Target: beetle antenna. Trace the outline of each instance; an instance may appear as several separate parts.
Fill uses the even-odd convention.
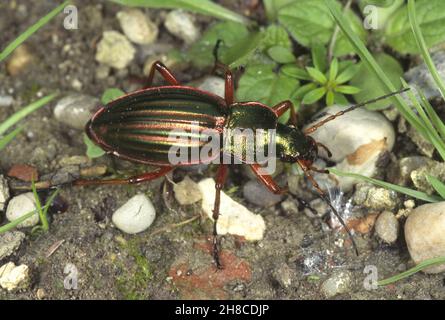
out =
[[[331,202],[327,195],[320,187],[313,177],[309,172],[310,169],[305,166],[302,162],[298,161],[299,166],[301,167],[305,175],[311,182],[314,188],[319,194],[320,198],[324,200],[328,205],[343,227],[344,229],[347,233],[349,238],[351,239],[352,245],[357,256],[359,255],[359,252],[357,246],[349,228],[347,226],[343,219],[338,212],[334,207]]]
[[[376,102],[410,90],[410,88],[404,88],[404,89],[394,92],[385,95],[380,97],[376,98],[351,106],[346,109],[339,112],[326,118],[310,127],[304,131],[305,134],[309,134],[312,133],[322,126],[328,122],[333,120],[340,116],[344,115],[346,113],[368,104],[374,103]]]

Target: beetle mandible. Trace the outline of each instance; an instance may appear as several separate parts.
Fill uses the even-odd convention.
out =
[[[211,93],[191,87],[181,85],[169,69],[161,61],[156,61],[151,67],[146,86],[142,89],[128,94],[115,100],[100,108],[86,125],[86,132],[90,139],[110,154],[129,161],[157,166],[159,170],[123,179],[93,180],[78,180],[73,183],[79,186],[113,184],[134,184],[152,180],[164,176],[176,167],[169,162],[168,152],[178,141],[172,141],[169,135],[173,129],[182,129],[186,132],[196,131],[200,134],[206,130],[221,136],[226,128],[257,129],[275,129],[275,136],[276,157],[285,162],[298,164],[319,195],[329,206],[351,238],[354,249],[358,253],[357,248],[350,232],[343,220],[331,203],[327,195],[320,187],[310,173],[312,171],[328,173],[328,171],[316,169],[313,165],[318,156],[318,148],[323,148],[330,153],[326,146],[316,142],[309,134],[315,131],[329,121],[366,104],[390,97],[408,89],[389,94],[348,108],[324,119],[304,131],[299,130],[296,126],[297,116],[291,101],[283,101],[272,107],[267,106],[259,102],[236,102],[234,98],[234,80],[231,70],[226,66],[218,62],[215,55],[215,68],[223,69],[225,80],[225,93],[223,98]],[[213,211],[213,257],[217,268],[221,268],[217,227],[220,203],[220,194],[227,176],[228,165],[220,162],[216,176],[216,193]],[[253,162],[248,164],[261,182],[272,192],[278,194],[283,193],[287,190],[279,186],[270,175],[261,172],[262,164]],[[233,149],[221,146],[219,153],[210,155],[207,159],[191,160],[180,166],[207,162],[223,156],[234,156]],[[178,142],[188,150],[199,152],[203,145],[195,143],[190,135]],[[151,87],[156,70],[170,85]],[[291,114],[291,125],[280,124],[277,119],[289,109]],[[245,159],[239,159],[242,163],[246,163]]]

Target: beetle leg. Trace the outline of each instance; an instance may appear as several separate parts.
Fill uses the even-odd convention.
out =
[[[234,86],[233,75],[231,71],[228,66],[224,64],[219,61],[218,53],[220,46],[220,45],[223,41],[220,39],[218,39],[215,46],[213,50],[214,62],[214,66],[212,72],[212,73],[216,73],[217,70],[220,69],[224,71],[225,85],[225,100],[227,105],[230,105],[234,103]]]
[[[166,167],[161,167],[158,171],[146,173],[128,178],[120,179],[116,179],[100,180],[102,179],[94,180],[87,180],[82,179],[74,181],[73,185],[77,186],[96,185],[114,185],[131,184],[135,184],[156,179],[161,177],[165,175],[174,168],[170,166],[164,166]]]
[[[213,213],[213,257],[217,268],[222,270],[222,266],[219,259],[219,245],[217,229],[217,223],[219,215],[220,203],[220,197],[221,191],[224,185],[227,175],[227,171],[228,167],[224,164],[220,164],[218,168],[216,179],[215,189],[216,189],[214,206]]]
[[[259,164],[250,164],[250,166],[255,174],[259,179],[269,190],[275,194],[283,194],[287,192],[289,188],[283,188],[279,186],[278,185],[273,179],[270,175],[265,175],[260,173],[261,167]]]
[[[146,87],[144,88],[148,88],[151,87],[153,80],[155,71],[158,71],[167,82],[172,85],[179,85],[179,82],[174,76],[171,72],[163,63],[159,61],[155,61],[151,67],[149,75],[146,83]]]
[[[288,100],[281,102],[276,105],[272,108],[276,114],[278,118],[282,115],[289,109],[290,109],[290,120],[292,125],[296,126],[297,124],[297,115],[295,111],[295,108],[292,102]]]

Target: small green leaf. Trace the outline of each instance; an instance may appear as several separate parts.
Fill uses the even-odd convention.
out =
[[[288,64],[283,66],[280,70],[282,73],[290,77],[292,77],[301,80],[312,80],[312,79],[307,72],[307,71],[299,67],[294,64]]]
[[[300,87],[292,94],[292,98],[296,100],[302,100],[305,95],[309,92],[313,90],[317,87],[315,83],[309,83]]]
[[[306,67],[306,69],[308,73],[313,79],[321,84],[323,84],[327,82],[327,79],[325,75],[317,69],[312,67]]]
[[[232,47],[227,50],[224,55],[224,60],[232,69],[248,63],[256,52],[260,51],[259,48],[261,47],[262,41],[264,37],[264,32],[258,32],[249,36],[249,38],[239,42]]]
[[[326,95],[326,105],[329,106],[333,105],[335,102],[335,96],[333,91],[331,90],[329,90]]]
[[[336,92],[334,92],[334,98],[335,104],[345,106],[350,104],[348,100],[343,94]]]
[[[12,131],[4,136],[0,137],[0,151],[6,147],[6,145],[10,143],[23,129],[23,127],[18,127]]]
[[[239,80],[239,86],[237,92],[237,101],[259,101],[269,106],[273,106],[278,103],[285,100],[292,100],[291,94],[298,88],[299,84],[298,80],[289,77],[282,74],[278,74],[273,71],[274,67],[273,65],[250,65]]]
[[[83,140],[85,144],[87,147],[87,151],[86,153],[89,158],[94,159],[92,158],[97,158],[103,156],[106,152],[98,146],[91,141],[85,133],[83,133]]]
[[[307,93],[304,97],[302,103],[305,104],[312,104],[318,101],[324,96],[326,92],[326,88],[325,87],[321,87],[313,90]]]
[[[295,0],[263,0],[264,8],[265,6],[266,15],[270,23],[276,20],[277,16],[278,10],[284,6],[290,3]]]
[[[360,68],[360,65],[356,64],[353,64],[348,67],[337,76],[339,77],[336,77],[335,81],[337,84],[341,84],[345,83],[349,81],[356,75]]]
[[[445,184],[441,181],[435,177],[428,175],[426,177],[428,181],[433,187],[438,194],[444,199],[445,199]]]
[[[346,85],[343,85],[335,87],[335,91],[345,94],[356,94],[360,92],[361,90],[362,89],[355,87]]]
[[[311,52],[312,60],[314,67],[324,73],[327,69],[327,50],[325,46],[317,43],[313,45]]]
[[[274,46],[280,46],[285,48],[292,49],[292,44],[287,31],[281,26],[273,24],[267,27],[264,32],[264,36],[262,40],[262,45],[264,48],[266,50]]]
[[[110,88],[106,89],[101,98],[101,103],[105,105],[114,100],[126,94],[125,93],[125,92],[117,88]]]
[[[277,62],[282,64],[294,62],[296,59],[294,55],[292,53],[290,49],[284,47],[278,46],[274,46],[270,48],[269,48],[267,52],[271,58]]]
[[[331,63],[329,70],[329,80],[332,82],[336,79],[338,71],[338,62],[337,58],[334,58]]]

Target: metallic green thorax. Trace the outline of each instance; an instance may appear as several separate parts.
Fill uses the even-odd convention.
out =
[[[217,150],[203,158],[189,160],[180,165],[188,165],[210,161],[220,157],[221,153],[230,156],[241,155],[242,162],[246,160],[245,155],[261,149],[264,154],[268,154],[271,143],[275,141],[276,157],[292,162],[301,155],[305,154],[311,145],[303,133],[296,128],[279,124],[274,110],[258,102],[236,103],[228,107],[223,99],[210,93],[183,86],[167,86],[146,89],[129,94],[110,103],[97,112],[87,126],[87,133],[91,139],[108,152],[128,160],[155,165],[171,165],[169,157],[172,147],[179,147],[189,155],[200,154],[208,140],[217,137],[221,137],[221,143]],[[276,129],[274,139],[269,132],[256,140],[254,146],[248,144],[236,135],[246,129],[256,130],[261,129]]]

